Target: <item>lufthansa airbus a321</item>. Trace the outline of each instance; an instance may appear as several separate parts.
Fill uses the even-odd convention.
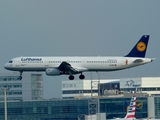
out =
[[[69,75],[69,80],[73,80],[75,74],[80,74],[79,78],[84,80],[85,76],[84,77],[83,72],[94,71],[98,72],[99,71],[114,71],[126,69],[142,65],[149,63],[153,61],[153,59],[149,58],[145,58],[145,56],[149,39],[149,35],[143,35],[137,43],[129,53],[125,56],[89,56],[81,57],[83,56],[75,57],[58,57],[60,56],[54,57],[43,57],[41,56],[37,57],[33,56],[31,58],[30,56],[26,57],[22,56],[23,57],[17,57],[12,59],[7,63],[4,66],[5,69],[13,71],[19,71],[20,73],[19,79],[22,79],[22,73],[28,71],[42,72],[43,70],[47,75],[51,76],[64,75]]]

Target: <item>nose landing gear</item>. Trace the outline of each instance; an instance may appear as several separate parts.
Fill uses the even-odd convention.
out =
[[[20,80],[22,80],[22,73],[24,72],[20,71],[20,76],[17,78]]]

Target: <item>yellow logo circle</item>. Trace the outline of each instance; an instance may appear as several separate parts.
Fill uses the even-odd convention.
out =
[[[136,103],[136,109],[141,109],[143,106],[143,102],[141,100],[137,100]]]
[[[137,45],[137,50],[141,52],[143,52],[146,48],[146,44],[143,42],[139,42]]]
[[[130,106],[127,106],[126,111],[127,112],[129,110]]]

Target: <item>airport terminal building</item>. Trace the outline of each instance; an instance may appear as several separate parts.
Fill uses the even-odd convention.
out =
[[[160,77],[144,77],[140,78],[129,78],[97,80],[86,80],[62,81],[62,98],[52,99],[47,100],[39,99],[34,99],[29,100],[25,99],[21,100],[13,100],[11,99],[7,101],[7,114],[8,120],[87,120],[84,115],[94,115],[97,113],[105,113],[106,119],[122,118],[126,115],[126,111],[127,105],[125,104],[130,102],[131,96],[136,94],[137,98],[136,107],[136,118],[160,118],[160,93],[159,89],[160,83],[157,81],[160,81]],[[0,101],[0,120],[4,120],[4,101]],[[34,81],[41,76],[42,75],[31,74],[30,77],[26,77]],[[36,87],[40,84],[34,82],[32,87],[38,90]],[[8,93],[7,98],[11,96]],[[22,79],[26,79],[24,75]],[[0,76],[2,79],[5,76]],[[20,82],[15,81],[16,84]],[[23,93],[25,97],[25,92],[23,92]],[[24,87],[22,83],[22,87]],[[43,87],[40,88],[43,89]]]
[[[4,92],[3,94],[4,89],[7,89],[7,99],[10,100],[38,100],[43,99],[43,76],[42,74],[32,73],[25,73],[23,74],[23,78],[21,81],[19,78],[19,74],[15,73],[16,74],[9,74],[1,75],[0,78],[0,101],[4,100]]]
[[[129,97],[129,96],[133,95],[131,94],[127,97],[121,96],[114,98],[116,97],[96,98],[90,99],[85,98],[77,99],[60,99],[46,100],[26,101],[8,101],[7,106],[7,110],[8,120],[78,120],[78,116],[82,116],[80,120],[85,120],[83,116],[92,114],[96,114],[98,111],[98,105],[100,108],[100,113],[105,113],[106,115],[106,119],[111,119],[115,117],[118,118],[123,118],[126,114],[126,110],[125,101],[130,102],[131,97]],[[138,105],[136,108],[136,118],[148,118],[146,117],[155,118],[160,118],[160,107],[159,109],[160,103],[160,97],[140,97],[137,93],[138,98],[137,96]],[[4,103],[0,101],[0,111],[1,109],[0,116],[0,120],[4,120]]]
[[[148,96],[160,96],[160,77],[142,77],[140,78],[128,78],[112,79],[94,80],[82,80],[84,81],[77,80],[71,81],[65,80],[67,81],[62,81],[62,98],[71,98],[80,97],[84,97],[99,96],[97,95],[102,96],[119,95],[127,93],[139,93],[143,94],[143,96],[147,95]]]

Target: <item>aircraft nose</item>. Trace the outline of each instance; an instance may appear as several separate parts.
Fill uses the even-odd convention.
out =
[[[4,66],[5,69],[8,69],[9,68],[9,64],[7,62]]]

